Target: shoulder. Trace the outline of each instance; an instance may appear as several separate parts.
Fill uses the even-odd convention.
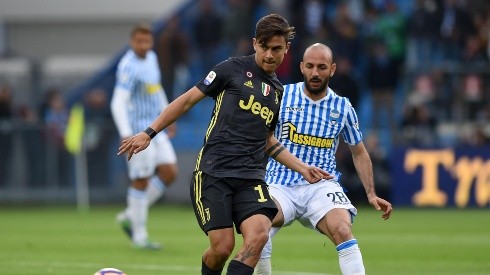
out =
[[[127,51],[121,58],[118,64],[118,68],[121,69],[127,68],[131,66],[135,62],[135,58],[133,53],[131,52],[133,51]]]
[[[295,92],[300,89],[299,88],[303,86],[304,83],[302,82],[297,82],[299,83],[295,83],[285,84],[283,87],[285,92],[286,91],[291,92]]]
[[[339,95],[333,90],[329,87],[328,86],[329,98],[330,98],[339,102],[346,107],[353,108],[352,104],[351,104],[349,99],[346,97],[341,96]]]
[[[231,57],[217,64],[217,67],[221,67],[229,69],[246,66],[246,62],[243,58],[239,57]]]
[[[285,84],[283,87],[284,96],[286,96],[290,95],[295,96],[302,91],[304,84],[303,82],[297,82],[299,83],[295,83]]]
[[[157,56],[155,52],[154,51],[151,51],[147,52],[147,58],[152,61],[157,61]]]

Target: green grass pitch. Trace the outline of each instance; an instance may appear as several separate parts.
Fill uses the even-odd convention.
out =
[[[1,206],[0,211],[0,274],[17,275],[38,274],[89,275],[104,267],[115,267],[123,270],[130,275],[173,274],[179,275],[200,274],[201,254],[208,244],[208,238],[200,231],[190,206],[159,204],[150,210],[149,232],[152,239],[165,244],[162,251],[140,251],[132,249],[127,238],[115,222],[114,216],[123,206],[95,206],[87,213],[79,213],[73,206],[57,207],[23,207]],[[361,207],[354,223],[354,233],[359,242],[368,274],[490,274],[490,209],[395,209],[391,219],[387,221],[382,220],[379,213],[368,207]],[[300,275],[340,274],[335,248],[326,237],[306,229],[296,223],[278,233],[274,241],[273,274],[282,275]],[[237,248],[240,244],[241,237],[237,236]]]

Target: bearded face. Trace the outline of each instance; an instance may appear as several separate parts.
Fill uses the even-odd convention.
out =
[[[321,93],[325,91],[328,85],[330,79],[329,75],[322,78],[319,76],[313,76],[309,78],[305,75],[304,76],[304,82],[306,87],[309,92],[315,95],[321,94]]]

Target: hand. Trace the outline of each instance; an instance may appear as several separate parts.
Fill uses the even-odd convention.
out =
[[[122,142],[120,147],[119,148],[118,155],[124,154],[124,153],[128,152],[128,160],[130,160],[133,154],[136,154],[141,151],[147,148],[151,141],[151,139],[149,135],[143,132],[141,132],[136,135],[125,139]]]
[[[391,203],[383,199],[376,196],[371,197],[373,198],[369,198],[369,203],[374,206],[375,209],[379,211],[383,211],[382,218],[385,220],[389,219],[390,216],[393,210]]]
[[[322,170],[322,169],[312,166],[308,166],[305,170],[305,171],[301,173],[305,180],[306,180],[310,183],[315,183],[323,179],[332,179],[333,177],[327,172]]]

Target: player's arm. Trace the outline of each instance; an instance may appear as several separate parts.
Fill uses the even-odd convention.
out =
[[[308,182],[313,183],[317,182],[322,179],[329,179],[333,178],[330,174],[316,167],[310,166],[306,164],[299,159],[288,151],[286,147],[279,142],[274,136],[272,131],[270,131],[268,137],[266,145],[266,153],[272,158],[289,168],[301,174]]]
[[[134,136],[123,140],[118,152],[118,155],[128,152],[128,159],[130,159],[134,153],[144,150],[149,145],[152,138],[158,133],[174,122],[182,115],[194,106],[198,102],[207,96],[196,87],[195,86],[170,103],[151,124],[144,132],[141,132]]]
[[[355,145],[349,145],[355,167],[357,172],[366,192],[369,203],[373,205],[377,210],[383,210],[382,218],[386,220],[389,218],[393,209],[390,202],[378,197],[375,191],[372,162],[370,157],[362,141]]]
[[[130,91],[121,87],[116,87],[114,90],[110,105],[112,116],[119,134],[121,138],[125,138],[129,137],[133,134],[132,131],[129,120],[127,106],[129,106],[131,93]]]
[[[157,133],[161,131],[171,124],[175,122],[179,117],[189,110],[198,102],[203,99],[206,95],[200,91],[197,87],[194,86],[189,90],[170,103],[151,124],[149,127],[153,129]]]

